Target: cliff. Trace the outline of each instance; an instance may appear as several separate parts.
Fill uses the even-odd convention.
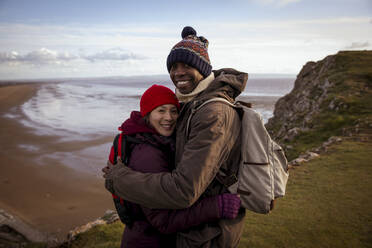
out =
[[[361,139],[369,139],[371,134],[372,106],[372,51],[341,51],[335,55],[331,55],[318,62],[308,62],[302,69],[296,79],[293,90],[288,94],[278,100],[275,106],[274,115],[268,122],[266,126],[273,138],[279,142],[285,149],[289,160],[296,158],[300,154],[315,147],[319,146],[333,136],[357,137]]]

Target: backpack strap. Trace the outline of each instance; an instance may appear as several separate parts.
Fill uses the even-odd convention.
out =
[[[120,133],[119,135],[117,147],[117,152],[118,152],[116,157],[120,157],[123,162],[123,158],[125,154],[124,147],[125,149],[126,145],[127,144],[123,145],[123,135],[124,137],[123,133]],[[125,141],[125,136],[124,139]]]
[[[221,168],[218,172],[217,176],[216,174],[216,179],[227,188],[228,188],[234,184],[238,181],[237,172],[238,171],[233,172],[229,175],[228,175],[222,171],[222,169]]]
[[[144,141],[128,135],[124,135],[122,132],[116,136],[113,143],[114,151],[114,164],[118,163],[117,162],[117,158],[120,157],[125,166],[128,166],[131,152],[133,148],[132,144],[137,144],[144,143]],[[134,222],[143,219],[140,217],[134,216],[131,204],[127,201],[113,194],[114,205],[121,221],[130,228],[132,227]]]
[[[234,104],[230,102],[224,98],[219,97],[215,97],[205,101],[201,104],[197,106],[198,107],[192,109],[190,114],[187,120],[186,128],[186,132],[185,134],[187,138],[189,134],[189,131],[191,120],[195,113],[197,111],[207,104],[211,102],[221,102],[225,103],[234,108],[236,107],[235,104]]]
[[[117,157],[120,157],[122,161],[125,165],[128,165],[132,147],[131,148],[131,144],[137,144],[144,143],[144,141],[134,137],[120,133],[115,138],[113,143],[114,151],[114,164],[118,163],[117,162]]]
[[[121,148],[121,134],[117,134],[119,135],[116,135],[113,142],[114,153],[114,157],[113,161],[115,165],[117,162],[117,157],[119,153],[119,143],[120,145],[120,150]],[[119,140],[120,138],[120,142]]]
[[[122,133],[119,133],[115,138],[113,143],[114,151],[114,164],[118,163],[117,162],[117,157],[120,157],[122,161],[125,165],[128,165],[129,160],[130,148],[130,144],[128,138],[129,136]]]
[[[196,111],[197,111],[203,107],[205,105],[211,102],[221,102],[226,104],[232,107],[237,110],[240,117],[242,117],[242,114],[240,110],[242,107],[243,106],[250,108],[252,108],[252,104],[248,102],[241,101],[237,101],[234,103],[232,103],[226,99],[221,97],[217,97],[207,100],[201,104],[191,110],[191,113],[188,118],[186,128],[186,137],[188,137],[190,124],[192,118]]]

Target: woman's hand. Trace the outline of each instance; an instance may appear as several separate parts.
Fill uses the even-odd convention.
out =
[[[240,196],[236,194],[225,193],[218,196],[218,204],[220,212],[220,217],[222,218],[229,219],[233,219],[237,217],[240,207],[241,203]]]

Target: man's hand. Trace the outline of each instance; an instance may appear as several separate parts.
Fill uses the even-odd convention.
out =
[[[116,172],[121,166],[125,166],[123,162],[122,163],[121,158],[118,157],[117,162],[115,165],[113,164],[108,160],[107,162],[107,166],[102,169],[103,174],[104,172],[103,176],[106,180],[105,181],[105,188],[113,194],[115,194],[114,192],[113,181],[113,177],[115,173],[115,169],[116,167]]]
[[[103,174],[104,172],[103,177],[106,178],[107,178],[110,173],[111,172],[114,165],[108,160],[107,162],[107,166],[102,169]]]
[[[105,188],[110,192],[113,194],[114,194],[113,181],[112,176],[112,172],[114,165],[108,160],[107,162],[107,166],[102,169],[103,174],[104,172],[103,176],[106,180],[105,181]]]

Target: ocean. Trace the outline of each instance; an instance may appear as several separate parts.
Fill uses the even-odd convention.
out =
[[[59,134],[63,136],[67,139],[81,139],[86,136],[104,136],[114,133],[124,120],[128,118],[132,110],[139,110],[139,105],[140,97],[145,90],[153,84],[160,84],[175,89],[167,74],[163,76],[143,77],[83,79],[67,80],[60,83],[43,84],[35,96],[21,106],[23,113],[27,117],[23,119],[23,124],[34,128],[40,134]],[[276,100],[289,92],[293,88],[294,78],[253,78],[249,78],[245,91],[241,94],[240,99],[253,103],[253,107],[262,115],[265,122],[272,116],[274,107]]]
[[[101,178],[101,169],[105,166],[112,141],[118,132],[118,128],[124,120],[128,118],[132,110],[139,110],[140,97],[145,90],[153,84],[160,84],[175,89],[167,74],[163,76],[141,77],[126,77],[64,80],[59,82],[41,84],[37,93],[22,105],[9,110],[4,116],[19,121],[24,125],[31,128],[36,135],[48,135],[59,138],[53,142],[60,144],[53,150],[49,149],[45,151],[35,143],[18,143],[18,148],[27,152],[38,154],[38,164],[52,165],[51,161],[57,161],[75,170],[94,175]],[[252,103],[254,109],[261,114],[265,123],[273,114],[275,102],[281,97],[291,91],[295,78],[251,77],[248,81],[246,88],[239,98]]]

